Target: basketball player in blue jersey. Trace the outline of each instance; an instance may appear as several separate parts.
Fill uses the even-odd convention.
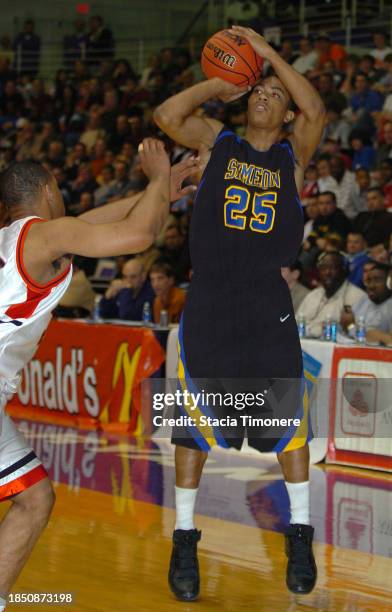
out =
[[[265,404],[269,416],[285,418],[296,417],[296,423],[262,431],[260,427],[245,426],[249,444],[260,451],[276,451],[282,469],[290,501],[291,519],[286,534],[286,553],[288,557],[286,584],[293,593],[309,593],[315,585],[317,573],[312,547],[314,529],[309,523],[309,441],[312,436],[308,420],[308,408],[303,376],[302,354],[289,290],[279,269],[296,258],[303,236],[303,215],[298,196],[304,178],[304,170],[319,144],[325,121],[325,110],[322,100],[309,82],[282,59],[262,37],[249,28],[233,27],[232,33],[248,40],[255,52],[270,63],[275,75],[256,83],[249,97],[245,138],[241,139],[216,120],[197,116],[194,112],[209,99],[216,97],[228,102],[246,94],[249,88],[238,88],[216,77],[198,84],[170,98],[156,109],[154,119],[167,134],[182,145],[196,149],[206,164],[196,198],[190,231],[190,248],[194,274],[179,330],[179,382],[183,390],[204,392],[197,380],[205,380],[209,392],[266,391],[265,381],[273,380],[272,390],[275,402]],[[206,425],[201,416],[239,415],[234,406],[218,407],[199,400],[190,405],[186,401],[175,409],[178,415],[188,414],[197,418],[189,427],[175,427],[172,440],[176,447],[176,521],[168,582],[176,598],[193,601],[198,596],[200,584],[196,545],[202,535],[195,528],[193,517],[196,497],[204,463],[211,445],[240,448],[245,434],[245,427],[226,429],[216,420]],[[285,139],[285,126],[293,121],[291,134]],[[292,100],[300,110],[296,117],[290,107]],[[297,381],[293,392],[283,382]],[[256,410],[248,409],[246,415],[259,414]]]

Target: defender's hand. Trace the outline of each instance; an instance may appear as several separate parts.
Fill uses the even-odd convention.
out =
[[[266,40],[260,35],[256,32],[250,28],[239,26],[235,26],[233,25],[230,31],[233,34],[241,37],[247,40],[257,54],[267,60],[270,60],[273,55],[276,55],[276,52]]]
[[[230,83],[225,81],[219,77],[215,77],[215,81],[217,86],[217,97],[226,103],[231,102],[238,99],[250,91],[251,87],[249,86],[239,87]]]
[[[150,181],[160,178],[170,177],[170,163],[169,158],[165,150],[163,142],[152,138],[145,138],[138,148],[140,160],[143,171]]]
[[[174,165],[171,169],[170,192],[170,201],[174,202],[187,195],[191,195],[196,189],[196,185],[190,185],[182,188],[183,181],[189,177],[199,172],[200,168],[199,158],[192,156],[192,157],[185,159]]]

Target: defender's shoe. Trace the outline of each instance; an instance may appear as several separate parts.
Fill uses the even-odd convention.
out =
[[[179,599],[185,601],[193,601],[198,597],[200,585],[199,568],[197,553],[197,543],[201,537],[201,532],[195,529],[191,530],[175,530],[173,533],[173,547],[170,564],[169,575],[169,585],[174,595]]]
[[[297,594],[306,594],[311,592],[315,585],[317,577],[317,569],[312,549],[312,544],[314,532],[314,528],[310,525],[296,524],[291,524],[288,529],[285,536],[286,542],[286,554],[288,558],[286,581],[287,586],[290,591]]]

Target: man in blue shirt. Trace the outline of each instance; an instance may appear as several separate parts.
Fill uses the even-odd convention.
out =
[[[368,77],[363,73],[358,73],[355,79],[355,92],[351,98],[350,105],[352,109],[356,114],[359,111],[365,111],[369,113],[380,111],[382,108],[383,102],[381,94],[377,91],[370,89],[370,83]]]
[[[155,295],[149,281],[146,277],[142,262],[137,258],[133,258],[125,263],[122,270],[122,278],[113,281],[107,290],[99,305],[99,313],[101,317],[108,318],[137,321],[142,321],[143,307],[145,302],[149,302],[151,307],[154,300]]]
[[[350,232],[347,237],[346,248],[346,257],[349,267],[348,281],[362,289],[364,288],[363,279],[363,268],[365,263],[371,261],[371,259],[366,251],[367,244],[363,235],[359,232]]]

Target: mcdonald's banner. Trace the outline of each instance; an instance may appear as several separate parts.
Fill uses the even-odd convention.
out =
[[[132,327],[52,320],[40,344],[34,357],[24,369],[18,392],[7,406],[7,411],[14,417],[44,420],[60,424],[118,431],[137,431],[141,404],[141,382],[155,373],[165,360],[165,353],[151,329],[140,327]]]

